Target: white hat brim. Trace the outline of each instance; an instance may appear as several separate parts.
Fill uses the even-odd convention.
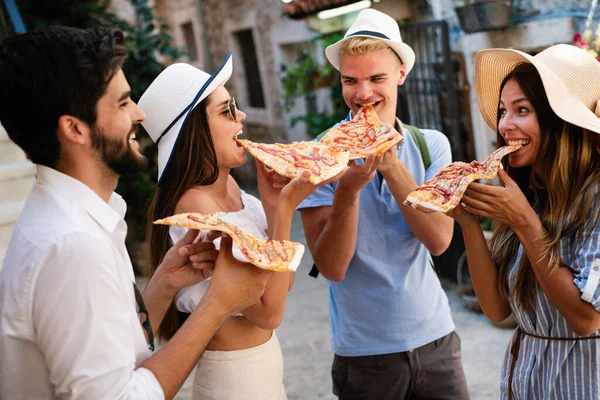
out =
[[[187,108],[181,116],[170,126],[165,134],[163,134],[158,144],[158,184],[160,184],[164,172],[172,160],[173,154],[173,150],[176,145],[182,128],[192,110],[203,100],[211,94],[218,87],[225,84],[232,75],[232,61],[231,52],[229,52],[217,70],[205,83],[199,91],[192,105]]]
[[[327,47],[325,51],[327,59],[339,72],[340,66],[340,57],[339,50],[343,43],[348,40],[355,37],[366,37],[380,40],[387,44],[400,58],[405,68],[407,75],[412,69],[415,62],[415,54],[412,48],[403,42],[401,43],[376,36],[363,34],[359,35],[351,35]]]
[[[572,91],[567,88],[561,79],[542,62],[529,54],[517,50],[507,49],[490,49],[478,52],[475,59],[475,86],[479,108],[482,116],[492,130],[497,131],[497,114],[501,84],[504,79],[519,63],[530,63],[535,67],[541,78],[550,106],[557,116],[565,121],[593,132],[600,133],[600,120],[588,106],[581,101]]]

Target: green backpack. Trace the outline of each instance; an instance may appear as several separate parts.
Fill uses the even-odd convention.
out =
[[[423,134],[419,128],[410,125],[404,124],[403,126],[408,130],[413,140],[417,146],[421,155],[425,169],[428,169],[431,164],[430,154]],[[321,139],[329,130],[329,129],[317,135],[317,140],[321,141]]]

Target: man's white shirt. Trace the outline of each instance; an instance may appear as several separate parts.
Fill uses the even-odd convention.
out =
[[[125,245],[127,227],[123,218],[127,206],[120,196],[113,192],[108,204],[81,182],[50,168],[37,166],[37,177],[14,231],[6,254],[0,282],[0,399],[164,399],[163,391],[151,371],[137,367],[151,355],[138,315],[133,286],[134,274]]]

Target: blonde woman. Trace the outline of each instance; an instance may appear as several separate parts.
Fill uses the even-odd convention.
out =
[[[501,388],[502,399],[600,399],[600,393],[600,271],[600,230],[598,206],[600,183],[600,155],[596,147],[600,125],[597,102],[600,97],[600,64],[591,55],[573,46],[556,44],[533,57],[515,50],[486,49],[477,55],[475,79],[480,109],[488,125],[497,131],[497,147],[523,140],[527,144],[504,160],[504,170],[499,172],[501,187],[472,183],[458,207],[449,213],[462,226],[472,280],[483,310],[492,321],[501,321],[513,313],[519,325],[511,341],[502,369]],[[489,251],[479,224],[478,216],[492,218],[495,222]]]
[[[287,183],[258,163],[258,179],[261,200],[242,191],[230,173],[231,169],[244,164],[246,160],[245,150],[234,141],[242,132],[245,114],[238,109],[234,99],[224,87],[232,72],[232,63],[230,53],[213,76],[186,64],[173,64],[160,74],[140,99],[139,105],[149,116],[143,125],[157,144],[159,167],[158,188],[150,208],[150,221],[177,213],[190,212],[214,214],[261,238],[289,239],[292,216],[297,205],[317,188],[306,181],[310,174]],[[250,400],[281,400],[286,398],[283,382],[283,360],[280,346],[274,331],[282,321],[287,295],[293,284],[293,273],[286,272],[273,274],[260,301],[239,314],[230,317],[212,339],[198,364],[193,389],[193,400],[245,399]],[[192,312],[203,297],[209,284],[209,279],[179,292],[158,330],[158,337],[169,340],[182,324],[181,318]],[[160,258],[186,230],[178,227],[164,227],[150,224],[149,229],[151,260]],[[234,245],[234,256],[243,257]]]

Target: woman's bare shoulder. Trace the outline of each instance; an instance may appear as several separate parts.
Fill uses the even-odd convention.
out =
[[[206,214],[211,214],[219,211],[218,206],[209,192],[200,188],[190,188],[181,197],[176,206],[175,211],[177,213],[185,213],[194,212]]]

